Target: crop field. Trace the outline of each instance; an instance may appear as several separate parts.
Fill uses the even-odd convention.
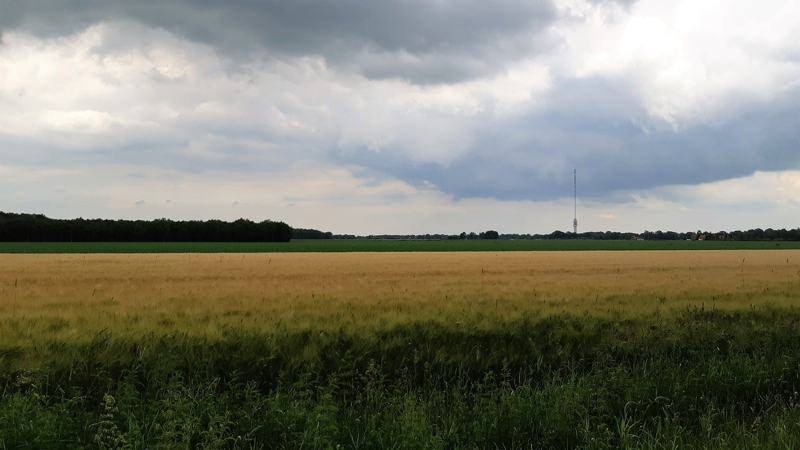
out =
[[[228,253],[345,252],[426,252],[479,251],[493,252],[504,251],[575,251],[654,250],[747,250],[770,249],[800,249],[800,242],[796,241],[645,241],[623,240],[399,240],[395,239],[379,240],[362,239],[344,240],[293,240],[289,242],[0,242],[0,253],[19,253],[23,254],[38,253],[58,254],[65,253]]]
[[[638,251],[598,251],[500,252],[488,247],[459,252],[290,253],[224,253],[114,254],[0,254],[0,448],[746,448],[799,448],[800,436],[800,250]]]

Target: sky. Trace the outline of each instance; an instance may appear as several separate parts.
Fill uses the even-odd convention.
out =
[[[454,233],[492,229],[512,234],[572,229],[574,168],[577,172],[579,230],[717,230],[800,227],[800,2],[789,0],[563,0],[541,1],[503,0],[291,0],[139,0],[0,0],[0,210],[59,217],[283,220],[293,226],[357,234]]]

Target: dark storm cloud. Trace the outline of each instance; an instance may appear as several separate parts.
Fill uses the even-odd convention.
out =
[[[721,123],[697,125],[677,130],[665,123],[652,123],[644,128],[633,119],[645,114],[621,84],[600,80],[562,82],[560,92],[552,95],[562,98],[551,108],[504,122],[476,122],[471,125],[479,131],[475,144],[459,158],[447,165],[419,162],[400,156],[402,152],[377,152],[365,149],[342,157],[344,161],[360,164],[418,184],[430,183],[458,198],[485,197],[509,200],[546,200],[572,195],[572,168],[578,169],[582,196],[607,199],[621,198],[614,193],[625,191],[630,193],[668,185],[684,184],[691,185],[749,175],[758,170],[767,171],[800,169],[800,89],[786,96],[781,102],[754,106]],[[572,102],[570,98],[585,100],[580,105]]]
[[[222,2],[195,0],[132,1],[122,0],[24,1],[0,0],[0,29],[23,29],[40,35],[53,36],[74,32],[101,21],[131,20],[171,31],[195,41],[211,44],[230,56],[261,50],[280,55],[321,55],[332,64],[348,66],[366,75],[379,78],[398,77],[421,83],[469,79],[502,68],[505,63],[543,44],[535,42],[533,35],[548,26],[555,18],[554,7],[546,1],[501,0],[489,2],[481,0],[452,1],[448,0],[333,1],[315,0],[243,0]]]

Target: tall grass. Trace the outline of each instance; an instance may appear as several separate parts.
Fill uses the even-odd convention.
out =
[[[133,341],[104,332],[89,343],[36,349],[44,359],[35,371],[15,366],[15,354],[4,354],[0,408],[0,443],[7,448],[99,447],[104,448],[466,448],[624,448],[792,447],[799,442],[800,335],[796,328],[800,313],[782,309],[732,313],[692,308],[662,322],[606,320],[567,316],[506,323],[489,332],[424,323],[410,324],[372,335],[312,332],[271,334],[232,333],[219,340],[180,335],[153,336]]]

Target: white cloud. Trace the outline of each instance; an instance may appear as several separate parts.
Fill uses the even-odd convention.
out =
[[[694,203],[732,206],[753,204],[796,207],[800,206],[800,171],[783,171],[779,172],[757,172],[750,176],[718,181],[695,186],[685,186],[673,188],[676,193]]]
[[[678,126],[718,121],[739,109],[742,103],[772,100],[800,80],[800,60],[786,57],[800,53],[800,3],[788,1],[734,2],[719,0],[683,0],[666,2],[658,0],[639,0],[628,9],[616,8],[609,10],[607,5],[591,7],[580,2],[564,9],[583,20],[569,21],[556,25],[556,31],[566,42],[565,57],[562,61],[566,71],[578,77],[600,76],[625,78],[634,83],[648,112],[654,117]]]
[[[187,153],[197,151],[196,136],[206,133],[259,133],[267,139],[292,138],[317,147],[336,145],[344,149],[362,147],[377,151],[394,151],[417,161],[445,164],[463,153],[472,143],[471,132],[461,120],[484,114],[509,112],[529,102],[536,93],[547,89],[549,82],[546,68],[531,63],[488,79],[449,85],[416,86],[401,80],[369,80],[359,75],[335,72],[319,57],[273,59],[261,58],[233,67],[210,47],[186,41],[169,33],[126,23],[101,23],[73,35],[47,39],[14,32],[6,33],[0,52],[0,65],[10,68],[0,73],[0,132],[62,147],[104,147],[129,144],[144,136],[151,140],[176,138],[188,141]],[[106,43],[119,31],[154,35],[144,46],[110,46]]]

